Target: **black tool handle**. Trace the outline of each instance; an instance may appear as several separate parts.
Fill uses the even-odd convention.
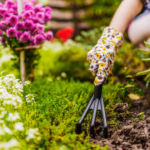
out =
[[[100,99],[102,94],[102,85],[98,85],[100,86],[95,86],[95,89],[94,98],[96,98]]]

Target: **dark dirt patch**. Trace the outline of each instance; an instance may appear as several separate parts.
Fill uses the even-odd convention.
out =
[[[119,113],[126,112],[124,111],[128,110],[128,104],[126,103],[119,103],[115,105],[119,105],[115,108],[115,112],[116,112],[119,114],[117,118],[116,118],[119,123],[114,126],[109,124],[108,127],[108,138],[106,139],[103,138],[103,127],[102,120],[98,119],[96,120],[95,129],[95,138],[90,137],[90,142],[93,142],[94,144],[98,144],[102,147],[105,147],[103,146],[107,145],[109,146],[109,150],[150,150],[150,109],[145,110],[145,119],[141,120],[139,118],[139,113],[141,113],[141,109],[142,109],[143,112],[143,108],[141,108],[140,111],[137,107],[137,106],[131,109],[130,109],[128,114],[121,114]],[[134,121],[133,121],[132,117],[133,118],[140,120],[138,122]],[[116,129],[117,127],[118,129],[118,130]],[[84,126],[83,129],[84,131]]]

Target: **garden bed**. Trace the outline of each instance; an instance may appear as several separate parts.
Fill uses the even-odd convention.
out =
[[[117,119],[118,124],[113,125],[109,124],[108,127],[108,138],[106,139],[103,138],[103,124],[101,119],[97,119],[96,121],[95,132],[95,138],[90,137],[90,142],[91,140],[94,144],[98,144],[103,147],[103,146],[107,145],[110,147],[107,149],[112,150],[145,150],[150,149],[150,133],[149,135],[150,127],[150,109],[145,110],[142,117],[140,116],[142,115],[141,110],[138,110],[138,107],[132,107],[128,113],[123,113],[123,110],[126,111],[128,110],[128,104],[126,103],[117,103],[119,104],[115,104],[115,106],[118,105],[115,109],[115,110],[118,114]]]

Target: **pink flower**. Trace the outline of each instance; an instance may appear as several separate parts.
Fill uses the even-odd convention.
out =
[[[53,37],[53,32],[49,31],[46,33],[46,40],[50,41]]]
[[[9,19],[9,24],[11,25],[15,25],[17,23],[18,19],[19,18],[15,15],[11,15]]]
[[[31,14],[30,9],[29,11],[25,11],[24,14],[24,18],[26,19],[30,19],[31,18]]]
[[[6,0],[4,4],[4,7],[11,8],[11,6],[15,4],[12,0]]]
[[[15,28],[20,30],[24,28],[24,26],[23,22],[17,22],[16,26],[17,27]]]
[[[26,20],[24,23],[24,28],[27,30],[32,30],[33,26],[33,22],[30,20]]]
[[[44,17],[44,21],[49,21],[51,19],[51,15],[50,15],[47,13],[45,13]]]
[[[31,36],[29,33],[29,32],[26,31],[21,35],[19,40],[23,42],[24,43],[26,43],[30,40]]]
[[[44,31],[44,26],[39,24],[37,24],[36,27],[38,33],[43,33]]]
[[[36,16],[38,17],[36,18],[43,19],[44,18],[44,14],[42,12],[38,12]]]
[[[19,41],[20,37],[23,33],[23,31],[17,31],[16,36]]]
[[[35,38],[35,44],[42,44],[44,41],[44,36],[40,35],[36,35]]]
[[[15,28],[11,27],[6,31],[8,37],[15,37],[16,36],[16,32],[17,32]]]
[[[0,29],[2,30],[6,30],[7,26],[7,22],[5,21],[1,21],[0,24]]]

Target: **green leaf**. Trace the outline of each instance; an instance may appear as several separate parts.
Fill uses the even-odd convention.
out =
[[[125,88],[134,87],[135,87],[135,85],[127,84],[125,87]]]
[[[137,73],[135,76],[145,75],[149,73],[150,73],[150,69],[148,69],[148,70]]]
[[[142,49],[138,49],[145,52],[150,53],[150,51],[149,51]]]
[[[126,75],[128,76],[124,76],[127,78],[132,78],[132,75]]]
[[[150,49],[150,44],[148,42],[144,42],[146,46]]]
[[[144,61],[150,61],[150,58],[146,58],[148,59],[141,59]]]

